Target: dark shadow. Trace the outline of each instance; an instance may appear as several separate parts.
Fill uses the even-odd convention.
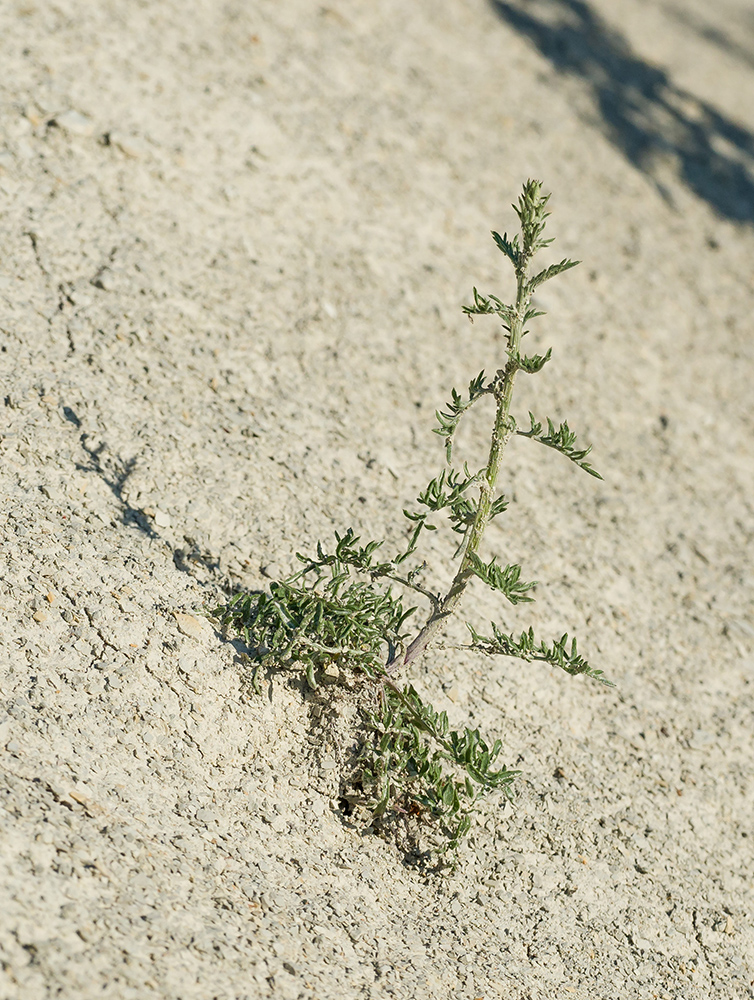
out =
[[[178,570],[198,578],[197,570],[201,567],[207,576],[215,581],[220,578],[220,564],[219,559],[206,551],[202,551],[193,537],[184,534],[185,548],[176,548],[173,553],[173,562]]]
[[[206,551],[202,551],[194,538],[184,534],[185,547],[173,547],[156,531],[143,511],[130,505],[124,496],[124,487],[135,466],[135,459],[124,461],[111,453],[104,441],[95,447],[90,441],[88,434],[82,433],[79,438],[81,447],[88,459],[87,464],[75,463],[79,471],[96,473],[106,484],[118,502],[121,510],[122,524],[136,528],[152,540],[161,539],[171,549],[174,566],[180,571],[189,574],[201,584],[219,586],[225,593],[231,593],[230,582],[221,578],[219,559]],[[66,406],[63,412],[66,419],[77,427],[81,426],[80,420],[71,408]]]
[[[532,41],[561,74],[578,78],[587,85],[601,118],[604,133],[632,164],[651,177],[665,198],[671,199],[657,175],[657,155],[673,156],[681,180],[721,215],[737,222],[754,222],[754,134],[716,110],[713,106],[674,85],[666,72],[641,60],[620,33],[611,27],[583,0],[491,0],[494,9],[505,22]]]
[[[75,467],[80,471],[96,473],[106,484],[117,500],[121,508],[123,524],[137,528],[151,539],[160,537],[153,529],[144,513],[128,504],[123,495],[123,488],[135,465],[135,459],[124,463],[117,460],[109,465],[118,467],[107,469],[101,457],[107,449],[105,442],[94,448],[89,442],[89,436],[85,433],[80,436],[80,443],[83,450],[88,457],[88,463],[84,465],[77,463]],[[80,422],[73,411],[67,406],[66,419],[80,427]]]
[[[663,11],[681,24],[692,30],[701,38],[719,48],[724,55],[732,57],[754,70],[754,47],[747,47],[733,37],[730,30],[724,31],[720,28],[707,22],[697,14],[683,8],[680,4],[672,3],[663,6]],[[715,8],[710,8],[713,17],[720,14]]]

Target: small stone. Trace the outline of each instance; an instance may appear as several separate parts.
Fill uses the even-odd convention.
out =
[[[690,738],[688,742],[690,749],[695,750],[705,750],[715,742],[715,736],[711,733],[702,729],[697,729]]]
[[[115,146],[119,149],[127,156],[134,159],[142,158],[147,152],[147,148],[144,142],[137,138],[118,131],[114,131],[109,134],[109,144]]]
[[[207,625],[202,621],[190,614],[183,612],[175,612],[175,617],[179,631],[187,636],[198,640],[206,637],[207,633]]]
[[[256,263],[259,259],[259,254],[253,240],[247,235],[242,236],[242,243],[247,254],[252,263]]]
[[[154,514],[154,522],[160,527],[167,528],[171,527],[171,519],[169,515],[159,509],[155,509]]]
[[[54,120],[58,126],[67,132],[73,134],[87,137],[92,135],[94,131],[94,124],[90,118],[75,110],[69,110],[56,116]]]
[[[340,679],[340,673],[339,668],[333,663],[329,664],[323,669],[321,679],[323,684],[336,684]]]
[[[115,289],[117,282],[117,277],[110,268],[105,266],[99,269],[89,282],[92,286],[105,291],[111,291]]]
[[[39,610],[34,613],[33,618],[37,623],[42,623],[47,620],[47,615],[43,610]]]
[[[261,573],[267,578],[273,580],[279,580],[285,577],[286,573],[282,565],[274,560],[268,563],[260,566]]]

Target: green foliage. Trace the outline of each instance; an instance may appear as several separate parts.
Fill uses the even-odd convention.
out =
[[[496,654],[513,657],[526,661],[538,660],[560,668],[572,675],[584,675],[597,680],[608,686],[615,686],[605,678],[602,671],[592,668],[587,661],[578,653],[576,638],[572,639],[568,648],[569,638],[567,632],[558,640],[554,640],[549,646],[544,641],[536,642],[532,628],[522,633],[517,641],[512,633],[507,635],[493,622],[491,626],[494,638],[482,637],[471,625],[467,623],[472,639],[471,648],[489,654]]]
[[[478,482],[478,477],[470,473],[466,465],[463,476],[452,469],[443,470],[441,474],[430,482],[426,488],[417,498],[417,502],[433,512],[449,509],[448,517],[455,531],[463,533],[474,518],[476,507],[475,501],[465,496],[466,491]],[[414,521],[422,520],[423,527],[435,531],[435,526],[424,523],[427,514],[404,511],[404,515]]]
[[[530,430],[521,431],[510,409],[517,372],[535,375],[551,360],[552,350],[524,357],[520,351],[527,324],[544,314],[532,304],[533,293],[543,283],[577,264],[567,258],[530,276],[529,266],[534,255],[553,241],[543,238],[549,195],[543,195],[539,181],[527,181],[515,209],[521,225],[520,235],[492,234],[495,243],[514,267],[517,294],[512,304],[473,289],[473,303],[463,309],[470,319],[477,315],[496,315],[505,331],[507,362],[489,381],[483,371],[470,381],[465,394],[452,389],[450,402],[437,415],[436,433],[445,440],[447,465],[417,497],[418,510],[403,510],[409,525],[403,548],[387,559],[382,540],[362,544],[352,528],[337,536],[331,552],[318,545],[315,558],[297,555],[302,567],[291,577],[271,585],[267,593],[240,593],[212,613],[227,630],[243,637],[255,664],[301,669],[311,687],[316,687],[322,671],[336,665],[339,673],[362,674],[360,711],[363,724],[358,780],[377,823],[387,824],[391,818],[420,819],[436,832],[446,848],[455,849],[468,831],[480,799],[496,790],[511,798],[511,785],[518,773],[499,763],[501,740],[486,741],[477,729],[450,730],[446,715],[425,702],[411,685],[400,687],[393,678],[424,652],[454,613],[471,581],[479,580],[515,605],[531,602],[534,583],[521,580],[521,566],[481,558],[479,551],[488,523],[508,509],[508,499],[496,489],[503,453],[512,435],[524,436],[557,450],[595,478],[601,478],[586,460],[592,449],[579,447],[566,421],[557,426],[548,417],[546,433],[530,412]],[[516,637],[493,623],[491,638],[480,635],[470,623],[471,650],[549,664],[609,684],[600,671],[592,668],[566,633],[550,643],[535,639],[532,628]],[[450,466],[455,431],[468,409],[485,396],[495,403],[487,464],[476,473]],[[437,592],[424,582],[428,570],[425,562],[413,562],[424,532],[438,530],[437,518],[462,538],[456,549],[457,569],[447,592]],[[417,608],[404,606],[405,594],[421,597],[427,618],[408,644],[407,623]]]
[[[446,404],[446,411],[435,411],[439,426],[433,430],[445,439],[447,463],[451,462],[453,436],[462,416],[471,405],[484,395],[492,391],[490,386],[485,387],[484,380],[485,374],[483,370],[478,376],[469,383],[468,392],[468,398],[465,398],[454,389],[452,391],[452,397],[450,402]]]
[[[500,299],[493,295],[486,297],[480,295],[475,286],[473,289],[474,305],[461,307],[463,312],[473,321],[473,315],[497,314],[503,320],[504,328],[509,330],[509,325],[513,320],[515,316],[515,311],[512,306],[504,304]],[[435,433],[442,433],[436,430]]]
[[[544,356],[536,355],[530,357],[520,356],[517,360],[518,367],[523,371],[529,374],[534,374],[539,372],[550,359],[553,351],[549,348]]]
[[[527,592],[536,586],[536,582],[524,582],[520,580],[521,568],[518,564],[507,565],[504,569],[497,565],[495,557],[488,563],[484,563],[474,552],[470,558],[471,564],[474,574],[492,589],[500,591],[513,605],[524,602],[530,602],[534,600]]]
[[[510,786],[519,773],[504,766],[494,768],[503,746],[497,739],[490,748],[477,729],[464,728],[461,732],[450,730],[446,713],[437,711],[424,702],[412,685],[402,688],[385,686],[379,709],[367,717],[373,737],[363,750],[361,781],[370,794],[370,806],[374,817],[382,817],[391,807],[409,811],[411,806],[418,807],[414,814],[422,815],[437,827],[441,836],[441,850],[454,850],[470,828],[475,805],[491,791],[500,790],[510,799]]]
[[[581,449],[575,448],[576,436],[565,421],[556,429],[552,420],[547,417],[548,430],[547,434],[542,434],[542,424],[535,421],[533,414],[529,412],[531,426],[529,431],[515,430],[521,436],[531,438],[560,452],[592,476],[601,480],[603,477],[585,460],[591,451],[591,446]]]
[[[532,292],[540,285],[551,278],[577,265],[579,262],[568,259],[564,259],[558,263],[551,265],[531,278],[528,283],[528,287]]]
[[[401,601],[387,589],[375,587],[372,582],[352,579],[352,570],[381,574],[386,566],[375,563],[374,556],[381,543],[370,542],[361,548],[359,538],[349,529],[342,538],[336,534],[337,544],[333,554],[325,553],[319,544],[317,559],[298,557],[305,565],[299,573],[285,581],[272,583],[269,593],[238,593],[226,604],[215,608],[212,613],[222,626],[243,637],[253,662],[258,665],[269,663],[284,667],[298,664],[303,670],[311,688],[316,688],[318,671],[333,664],[356,668],[372,678],[384,671],[386,651],[401,644],[405,636],[402,630],[406,620],[416,609],[405,609]]]

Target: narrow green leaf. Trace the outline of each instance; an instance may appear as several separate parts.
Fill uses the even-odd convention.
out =
[[[528,288],[531,293],[540,285],[551,278],[577,265],[581,262],[568,259],[564,259],[558,263],[549,266],[531,278],[528,284]]]
[[[534,600],[526,594],[537,585],[537,581],[525,582],[520,580],[521,568],[518,564],[511,564],[501,568],[494,559],[490,563],[485,563],[474,553],[469,553],[469,559],[473,572],[493,589],[500,591],[513,605]]]
[[[550,359],[552,354],[552,349],[548,349],[544,356],[536,355],[529,357],[519,357],[518,361],[518,365],[521,370],[529,374],[533,374],[539,372]]]
[[[562,422],[557,429],[551,419],[547,417],[548,430],[546,434],[542,433],[542,424],[535,421],[533,414],[529,412],[531,427],[529,431],[515,430],[518,435],[531,438],[544,445],[560,452],[589,474],[601,480],[603,477],[585,460],[591,451],[591,445],[581,449],[576,447],[576,434],[570,430],[567,422]]]
[[[493,231],[492,234],[493,239],[498,247],[509,259],[516,269],[518,267],[520,256],[520,250],[518,237],[513,237],[512,241],[509,241],[506,233],[501,237],[498,233]]]

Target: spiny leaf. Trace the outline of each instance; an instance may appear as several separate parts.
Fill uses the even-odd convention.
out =
[[[559,263],[553,264],[539,272],[530,279],[527,286],[530,293],[546,281],[555,276],[579,264],[581,262],[568,259],[562,259]]]
[[[474,305],[470,306],[466,306],[462,307],[462,312],[471,318],[475,315],[497,314],[503,321],[507,330],[516,315],[514,306],[503,303],[500,299],[493,295],[487,297],[480,295],[475,286],[473,289]]]
[[[578,653],[576,639],[569,640],[568,634],[564,633],[559,640],[555,640],[549,645],[543,641],[537,642],[532,628],[524,632],[516,639],[514,633],[507,634],[493,622],[491,625],[494,637],[490,638],[478,634],[471,624],[466,623],[472,638],[472,647],[486,653],[515,657],[527,661],[541,661],[559,667],[571,675],[584,675],[595,679],[608,686],[615,686],[605,678],[602,671],[591,667],[586,659]]]
[[[589,474],[601,480],[603,477],[585,460],[591,451],[591,446],[581,449],[575,447],[576,434],[570,430],[567,422],[561,423],[557,429],[551,419],[547,417],[548,430],[547,434],[542,434],[542,424],[536,421],[531,411],[529,414],[531,426],[529,431],[516,430],[516,434],[534,439],[544,445],[559,451]]]
[[[467,466],[465,466],[463,476],[451,468],[442,471],[440,475],[431,481],[422,493],[417,497],[417,502],[427,507],[432,511],[437,512],[451,506],[461,498],[463,494],[472,484],[476,482],[478,477],[470,473]]]
[[[528,323],[531,319],[546,315],[546,312],[532,308],[531,308],[526,311],[523,321],[524,324]]]
[[[520,247],[518,237],[514,236],[512,240],[508,239],[507,233],[501,236],[493,230],[492,235],[493,239],[498,247],[509,259],[514,266],[514,268],[518,268],[520,253]]]
[[[480,295],[476,287],[473,287],[473,292],[474,304],[471,306],[462,306],[462,312],[468,316],[490,314],[495,313],[495,307],[490,299]]]
[[[435,433],[445,437],[447,462],[451,462],[453,436],[462,416],[467,409],[482,396],[492,391],[492,387],[484,384],[484,370],[468,384],[468,398],[464,399],[455,389],[451,389],[451,401],[447,404],[445,411],[435,411],[439,426],[433,429]]]
[[[536,581],[530,582],[524,582],[520,580],[521,568],[518,564],[510,564],[503,568],[496,564],[495,558],[490,563],[485,563],[474,553],[469,553],[469,560],[474,573],[492,588],[501,592],[513,605],[524,602],[532,602],[533,598],[526,593],[536,586]]]
[[[499,495],[493,502],[490,509],[490,519],[505,511],[509,505],[509,502],[504,495]]]
[[[544,356],[536,355],[529,357],[521,355],[518,359],[518,367],[523,371],[529,374],[533,374],[539,372],[550,359],[553,351],[550,347]]]

